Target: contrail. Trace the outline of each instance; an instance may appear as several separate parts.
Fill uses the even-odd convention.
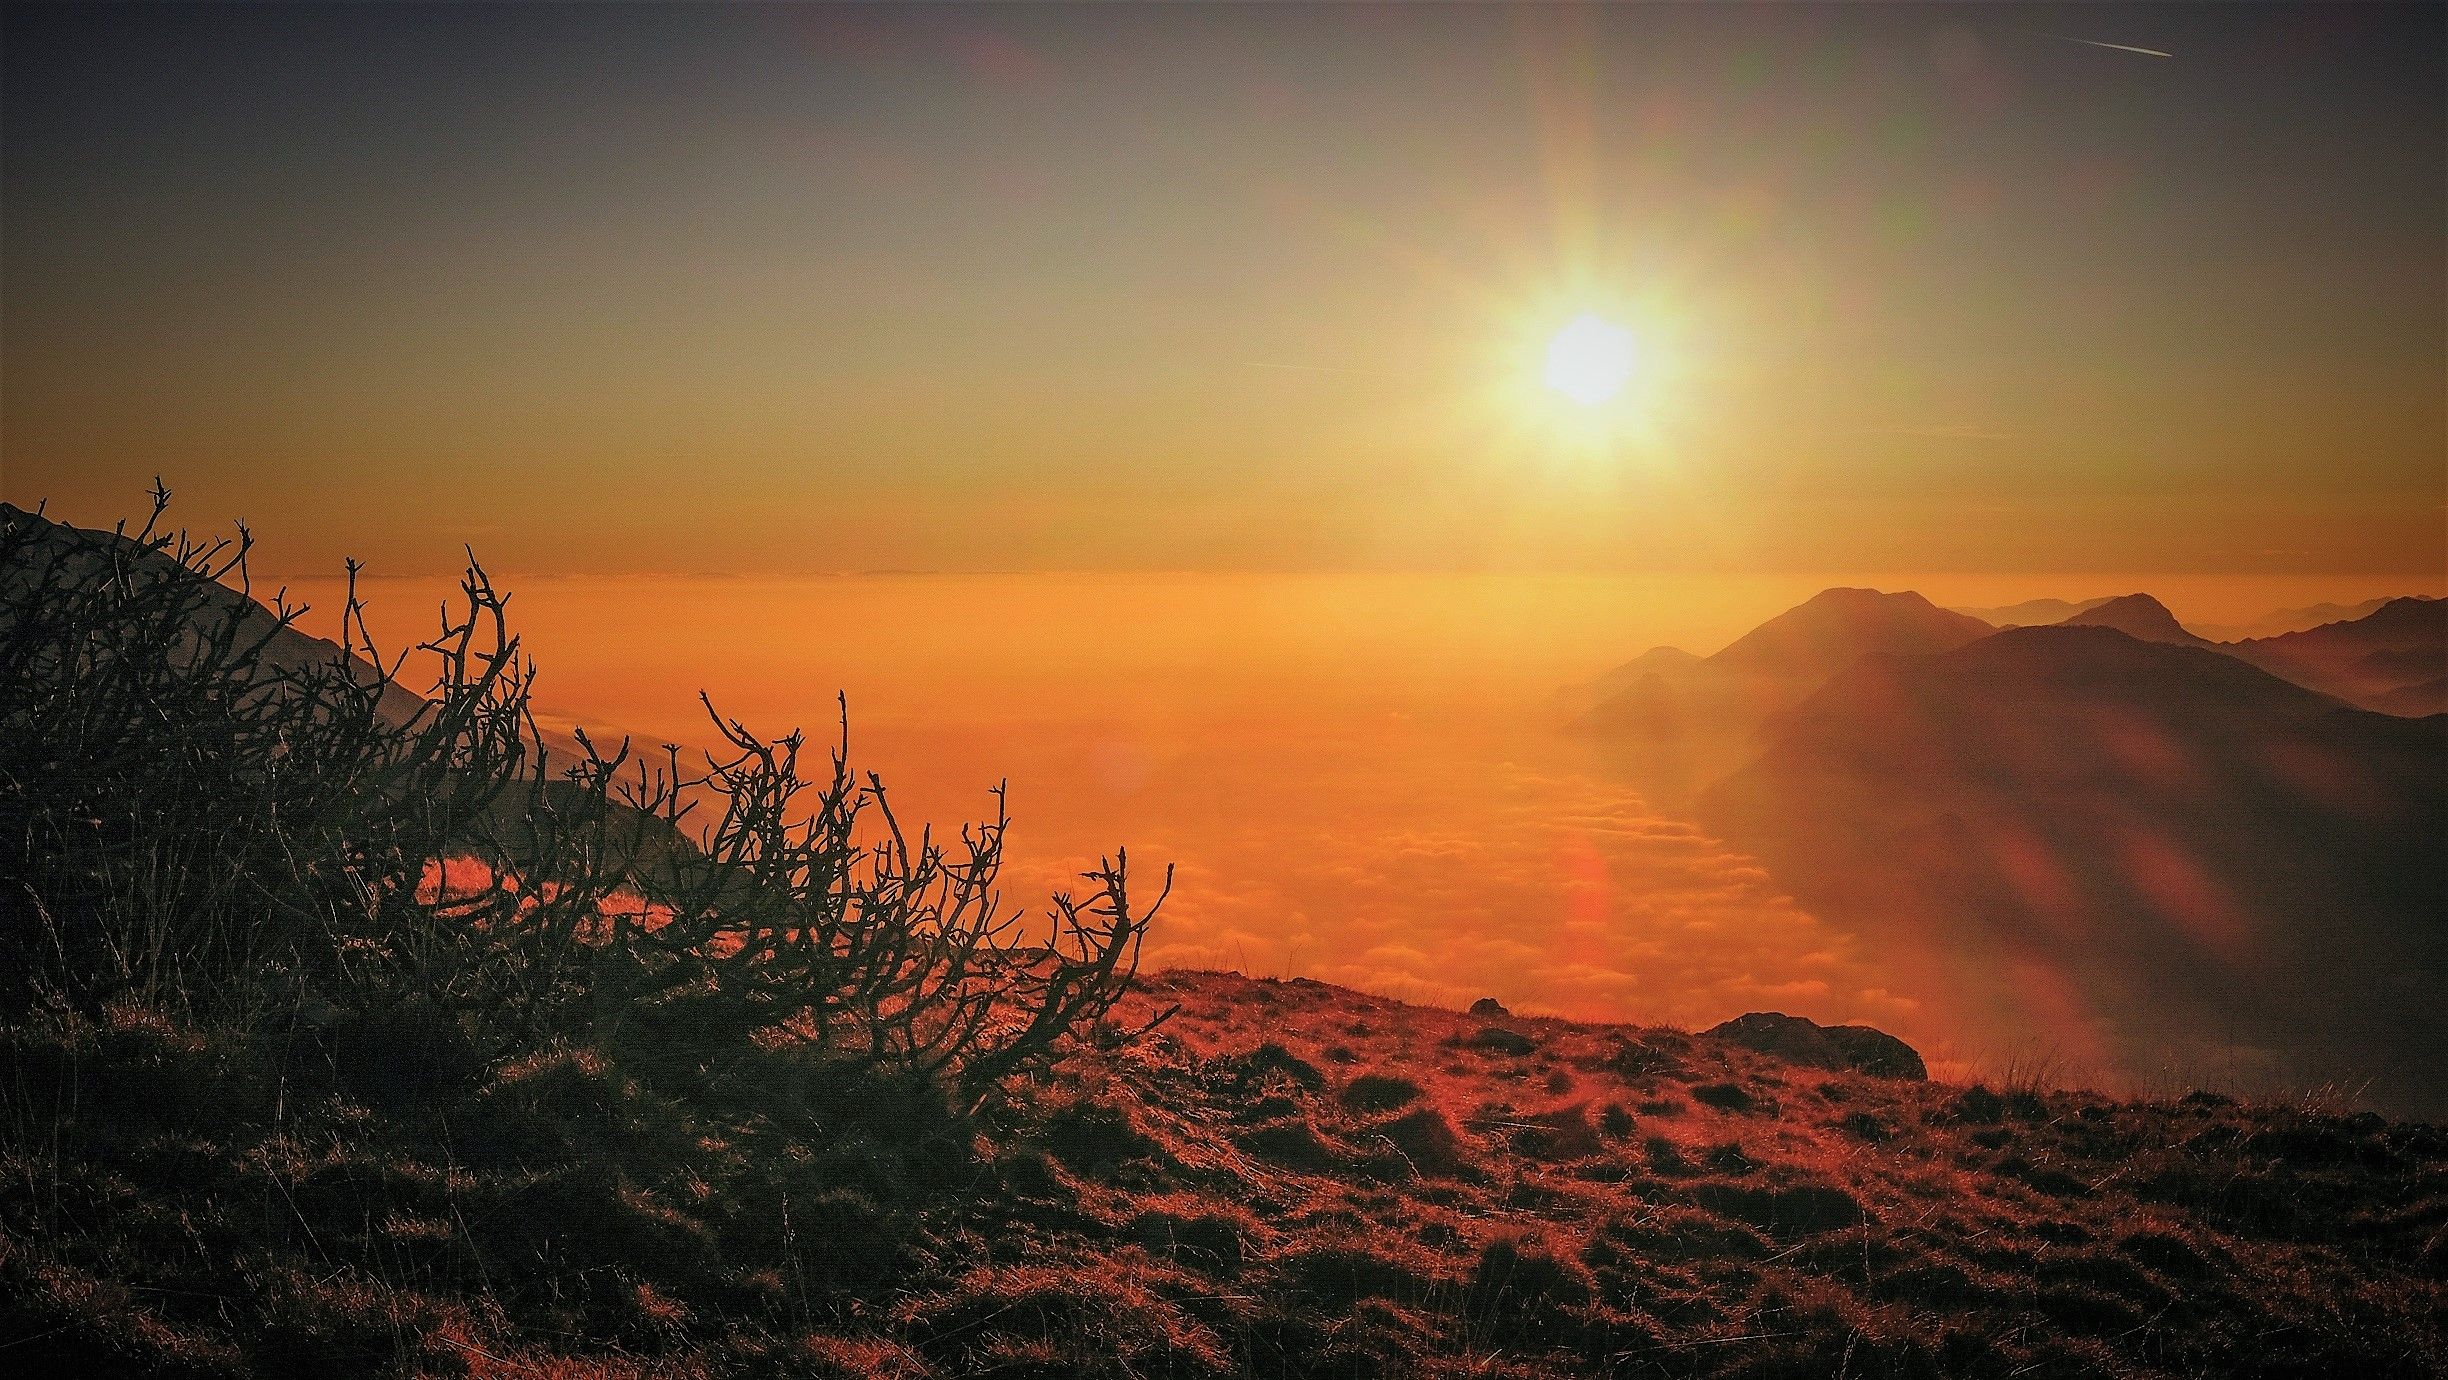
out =
[[[2043,34],[2039,36],[2063,42],[2166,59],[2174,57],[2173,53],[2134,46],[2054,34]]]

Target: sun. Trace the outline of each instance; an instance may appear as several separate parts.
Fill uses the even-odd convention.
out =
[[[1658,286],[1610,282],[1597,275],[1573,274],[1561,280],[1525,281],[1516,292],[1491,292],[1501,311],[1491,314],[1479,357],[1487,368],[1478,385],[1455,401],[1474,422],[1484,422],[1502,442],[1496,455],[1545,467],[1558,476],[1584,476],[1594,481],[1671,460],[1670,436],[1687,412],[1688,315],[1683,303]]]
[[[1544,379],[1549,388],[1586,407],[1595,407],[1618,395],[1631,379],[1636,363],[1635,341],[1628,330],[1593,313],[1584,313],[1564,325],[1548,342]]]

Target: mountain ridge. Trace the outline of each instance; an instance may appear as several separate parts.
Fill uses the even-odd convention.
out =
[[[2185,628],[2165,605],[2149,594],[2137,592],[2100,601],[2059,620],[2057,626],[2092,626],[2113,628],[2140,640],[2175,645],[2208,647],[2214,644]]]
[[[1977,619],[1938,608],[1918,593],[1836,586],[1762,623],[1713,655],[1701,659],[1671,648],[1655,649],[1602,680],[1613,688],[1569,720],[1571,729],[1599,745],[1611,768],[1629,777],[1656,800],[1680,802],[1745,758],[1761,725],[1790,708],[1843,668],[1867,656],[1925,654],[1957,646],[1995,631]]]
[[[2448,711],[2448,687],[2425,693],[2448,674],[2448,600],[2423,596],[2391,598],[2366,615],[2295,632],[2221,645],[2223,652],[2275,674],[2364,706],[2397,714],[2410,710],[2425,714]]]
[[[2059,625],[2008,630],[1934,658],[1860,663],[1771,724],[1760,753],[1698,796],[1701,819],[1756,856],[1813,911],[1883,942],[1924,947],[1932,984],[1985,990],[1979,1000],[2021,1016],[2032,1037],[2097,1046],[2097,1057],[2126,1069],[2170,1049],[2223,1059],[2240,1054],[2310,1077],[2375,1076],[2374,1093],[2401,1109],[2448,1110],[2448,1083],[2422,1070],[2448,1067],[2448,1038],[2425,1034],[2431,993],[2448,980],[2448,881],[2426,862],[2448,819],[2448,718],[2406,719],[2364,710],[2209,648],[2148,643],[2111,628]],[[2027,999],[2044,988],[2078,1024],[2053,1030]],[[2203,1030],[2238,1031],[2240,1042],[2205,1043]]]

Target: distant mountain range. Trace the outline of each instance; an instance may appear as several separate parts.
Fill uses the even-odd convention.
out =
[[[2243,624],[2191,624],[2191,631],[2212,642],[2230,642],[2269,637],[2313,628],[2329,623],[2359,619],[2391,601],[2385,596],[2347,605],[2326,602],[2300,608],[2278,610]],[[2053,598],[2041,598],[1998,607],[1956,607],[1954,611],[1981,619],[1999,628],[2050,625],[2070,621],[2073,616],[2112,601],[2104,597],[2077,602]]]
[[[2138,593],[2077,604],[2045,599],[1986,611],[1997,626],[2071,625],[2113,627],[2146,642],[2214,648],[2294,682],[2383,713],[2414,717],[2448,711],[2448,601],[2423,597],[2381,598],[2354,605],[2323,604],[2274,614],[2242,629],[2187,629],[2154,597]]]
[[[2448,711],[2448,599],[2400,598],[2386,601],[2364,616],[2287,634],[2221,645],[2221,650],[2289,680],[2381,712],[2402,715],[2429,715]]]
[[[1952,611],[1971,616],[2000,629],[2022,626],[2052,625],[2063,622],[2076,615],[2111,601],[2103,597],[2080,602],[2051,598],[2034,599],[2011,605],[1988,608],[1957,608]]]
[[[1975,611],[1939,609],[1918,594],[1835,587],[1776,617],[1710,657],[1662,646],[1558,695],[1557,703],[1576,729],[1643,763],[1636,774],[1660,798],[1682,799],[1747,756],[1759,727],[1858,659],[1945,651],[2006,627],[2093,626],[2112,628],[2142,641],[2216,650],[2304,686],[2378,712],[2415,717],[2448,711],[2448,600],[2416,596],[2371,601],[2351,618],[2243,641],[2217,642],[2185,627],[2159,600],[2144,592],[2074,603],[2050,599],[1984,610],[1998,621],[1984,621]],[[2268,623],[2340,608],[2323,605],[2273,616]]]
[[[1776,618],[1712,658],[1648,653],[1573,721],[1609,764],[1657,798],[1680,803],[1763,861],[1806,905],[1853,930],[1992,1031],[2134,1072],[2225,1064],[2293,1079],[2370,1079],[2373,1096],[2401,1111],[2448,1112],[2448,1029],[2435,1016],[2448,976],[2448,717],[2436,713],[2448,650],[2448,602],[2391,599],[2354,619],[2235,644],[2214,644],[2184,628],[2158,601],[2140,593],[2076,606],[2056,624],[1998,631],[1912,594],[1833,589]]]
[[[2195,631],[2215,641],[2231,642],[2270,637],[2312,629],[2329,623],[2353,621],[2369,614],[2391,601],[2391,597],[2379,597],[2353,604],[2321,603],[2301,608],[2277,611],[2247,623],[2231,625],[2195,624]]]
[[[1989,634],[1992,630],[1980,621],[1937,608],[1915,592],[1888,594],[1869,589],[1834,588],[1763,624],[1709,659],[1712,664],[1794,683],[1807,678],[1825,678],[1868,655],[1912,655],[1948,649]]]
[[[2428,1114],[2447,1108],[2448,1028],[2434,1018],[2448,966],[2448,876],[2437,851],[2448,834],[2448,718],[2403,719],[2353,708],[2212,651],[2144,642],[2106,627],[2012,629],[1935,658],[1860,662],[1783,719],[1760,756],[1702,794],[1698,814],[1754,851],[1807,904],[1893,945],[1929,945],[1927,972],[1986,1012],[2010,1011],[2030,1038],[2127,1067],[2242,1061],[2299,1079],[2373,1077],[2375,1093]],[[2043,991],[2065,1004],[2054,1012],[2030,1004]]]

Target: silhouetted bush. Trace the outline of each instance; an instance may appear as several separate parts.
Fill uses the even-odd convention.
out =
[[[91,1013],[117,998],[236,1015],[251,1001],[295,1008],[310,995],[325,999],[419,954],[417,884],[519,768],[525,670],[499,624],[499,601],[471,569],[466,614],[431,644],[441,671],[433,701],[402,717],[377,666],[293,632],[300,607],[263,608],[248,598],[248,538],[207,543],[156,533],[168,493],[157,489],[153,517],[136,536],[87,534],[11,509],[0,515],[0,575],[7,601],[0,627],[0,999],[13,1012],[43,1000]],[[363,635],[353,595],[346,620],[352,637]]]
[[[157,486],[153,514],[138,532],[84,533],[11,508],[0,514],[0,901],[0,1012],[59,1008],[91,1015],[120,1000],[206,1019],[283,1020],[322,1033],[342,1081],[470,1081],[486,1061],[568,1040],[624,1051],[639,1072],[708,1096],[746,1072],[771,1073],[755,1051],[775,1047],[934,1081],[967,1106],[1104,1017],[1132,977],[1151,906],[1133,904],[1121,855],[1088,872],[1089,896],[1057,895],[1043,925],[1003,903],[996,886],[1007,822],[1001,813],[947,841],[902,827],[878,778],[850,771],[846,732],[821,773],[802,776],[800,735],[766,741],[706,706],[726,749],[685,770],[677,748],[650,762],[594,748],[549,753],[528,709],[533,670],[507,626],[506,603],[474,562],[419,660],[433,675],[423,699],[400,688],[407,655],[386,662],[372,643],[352,576],[338,646],[295,630],[302,606],[252,600],[248,537],[206,543],[161,529],[169,494]]]

